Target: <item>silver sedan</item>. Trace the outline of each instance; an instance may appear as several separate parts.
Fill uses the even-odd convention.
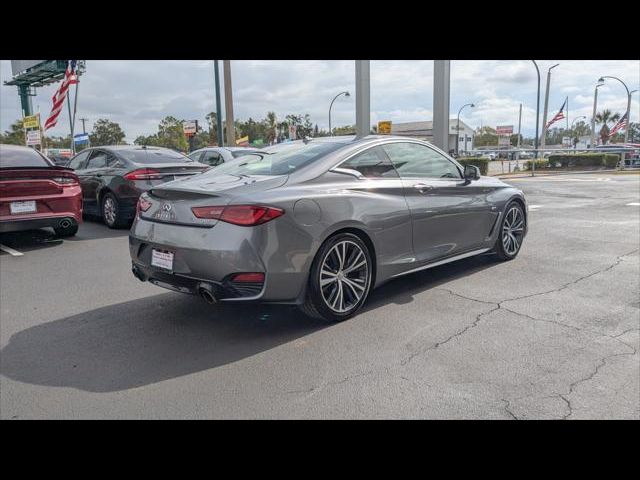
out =
[[[523,192],[495,178],[481,177],[476,166],[463,166],[431,144],[415,139],[387,136],[371,136],[363,138],[332,137],[287,143],[234,160],[196,176],[160,185],[141,196],[129,239],[133,273],[137,278],[175,291],[199,295],[209,303],[251,301],[296,304],[308,315],[331,321],[345,320],[361,308],[371,290],[398,276],[491,251],[500,261],[516,258],[527,232],[527,209]]]

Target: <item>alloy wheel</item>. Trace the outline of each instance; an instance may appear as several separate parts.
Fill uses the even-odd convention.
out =
[[[504,250],[508,255],[513,256],[518,252],[524,235],[524,230],[525,224],[524,215],[521,209],[513,205],[506,214],[502,230],[502,242]]]
[[[354,308],[360,301],[368,289],[370,278],[370,270],[366,255],[358,244],[348,239],[335,244],[324,257],[320,271],[320,288],[323,299],[328,308],[337,313],[344,313]]]
[[[110,196],[108,196],[104,199],[103,210],[103,215],[105,220],[108,225],[113,225],[116,220],[116,207],[114,199]]]

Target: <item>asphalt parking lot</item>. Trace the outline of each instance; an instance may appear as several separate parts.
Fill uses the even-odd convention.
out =
[[[363,313],[341,324],[326,324],[306,318],[293,307],[252,305],[211,307],[196,297],[185,296],[139,282],[131,275],[126,231],[114,231],[94,222],[84,222],[76,238],[60,241],[43,231],[1,236],[0,243],[9,248],[0,253],[0,418],[5,419],[54,418],[448,418],[519,419],[640,418],[640,175],[597,174],[510,179],[525,192],[530,205],[530,230],[518,259],[499,264],[488,254],[400,278],[373,292]]]

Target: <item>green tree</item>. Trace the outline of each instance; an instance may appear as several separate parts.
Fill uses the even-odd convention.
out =
[[[118,123],[105,119],[98,119],[94,124],[92,132],[89,136],[90,140],[92,146],[98,146],[117,145],[122,143],[126,135]]]
[[[5,133],[0,135],[0,143],[8,144],[21,145],[25,145],[25,131],[23,127],[23,120],[19,119],[11,125],[9,130],[5,131]]]
[[[188,142],[186,136],[184,135],[182,122],[172,116],[166,116],[160,123],[158,127],[157,140],[158,138],[158,146],[169,148],[180,151],[188,151]]]
[[[620,114],[611,112],[609,109],[606,109],[596,114],[595,119],[596,124],[602,125],[599,134],[601,142],[604,145],[608,143],[610,130],[608,124],[617,122],[620,118]]]
[[[474,137],[474,147],[489,146],[498,146],[498,136],[496,130],[487,126],[483,126],[485,127],[477,128]]]
[[[211,145],[220,145],[218,138],[217,113],[215,112],[211,112],[204,116],[209,126],[209,141]]]
[[[629,126],[629,132],[628,139],[630,143],[639,143],[640,141],[640,123],[635,122],[631,122]]]

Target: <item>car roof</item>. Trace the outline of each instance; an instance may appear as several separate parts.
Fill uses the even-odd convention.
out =
[[[32,148],[24,146],[11,144],[0,144],[0,145],[3,149],[19,151],[33,150]]]

